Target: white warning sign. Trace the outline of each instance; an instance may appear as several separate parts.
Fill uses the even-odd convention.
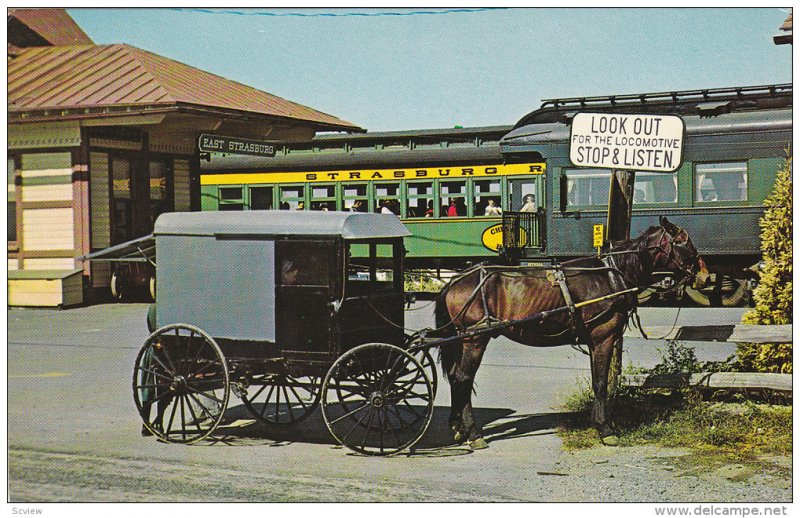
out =
[[[570,160],[575,166],[660,172],[672,172],[680,168],[683,156],[684,123],[680,117],[671,115],[588,113],[577,113],[573,118],[570,139]]]

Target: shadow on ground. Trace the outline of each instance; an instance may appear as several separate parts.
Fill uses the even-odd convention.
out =
[[[254,419],[242,404],[228,409],[224,420],[213,435],[198,445],[209,445],[248,446],[256,444],[277,447],[298,443],[339,445],[329,432],[319,409],[306,419],[298,423],[282,427],[271,426]],[[477,408],[473,411],[478,422],[483,424],[485,438],[488,443],[554,433],[556,428],[574,418],[572,413],[516,414],[514,410],[506,408]],[[466,445],[456,445],[448,425],[450,407],[435,407],[429,428],[415,447],[413,454],[429,456],[440,450],[441,455],[455,454],[453,448],[461,449],[465,453],[470,451]]]

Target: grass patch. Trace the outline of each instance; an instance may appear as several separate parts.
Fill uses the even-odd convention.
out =
[[[701,392],[692,390],[652,391],[624,388],[610,402],[610,411],[619,433],[621,447],[647,444],[689,449],[694,453],[723,462],[743,462],[752,461],[763,455],[792,455],[792,404],[773,404],[726,397],[722,400],[703,400]],[[561,428],[560,433],[566,449],[571,450],[595,446],[599,443],[596,432],[590,422],[590,411],[593,398],[590,390],[583,390],[569,398],[565,405],[566,409],[575,413],[575,418]]]

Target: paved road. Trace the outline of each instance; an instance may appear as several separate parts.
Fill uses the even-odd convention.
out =
[[[617,493],[602,486],[577,490],[586,484],[576,475],[569,483],[553,473],[563,472],[575,456],[561,452],[561,442],[553,431],[562,417],[558,405],[589,375],[588,358],[571,348],[531,349],[499,339],[490,346],[478,376],[475,401],[477,418],[483,423],[491,448],[476,453],[452,444],[446,425],[450,397],[444,384],[440,385],[432,424],[415,455],[390,458],[363,458],[337,446],[329,436],[319,411],[294,432],[272,437],[259,424],[229,431],[224,439],[192,446],[165,444],[139,436],[140,424],[132,401],[130,376],[135,355],[146,337],[144,304],[115,304],[59,311],[23,309],[8,310],[8,428],[10,501],[155,502],[182,501],[579,501],[628,500],[649,501],[692,500],[687,488],[646,489]],[[743,311],[738,309],[682,310],[679,323],[737,323]],[[652,365],[658,361],[657,343],[630,339],[626,341],[625,364]],[[672,325],[676,309],[642,309],[642,320],[649,325]],[[432,324],[432,308],[407,312],[407,326],[417,328]],[[697,349],[700,359],[724,358],[733,353],[732,346],[714,345]],[[610,453],[612,466],[634,452]],[[232,399],[232,411],[241,411],[238,400]],[[753,496],[742,493],[743,502]]]

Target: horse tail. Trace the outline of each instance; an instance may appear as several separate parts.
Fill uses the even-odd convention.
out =
[[[448,290],[450,285],[448,284],[440,291],[435,300],[435,322],[436,328],[434,332],[435,336],[443,338],[453,336],[457,334],[457,330],[449,313],[447,306],[447,298]]]

